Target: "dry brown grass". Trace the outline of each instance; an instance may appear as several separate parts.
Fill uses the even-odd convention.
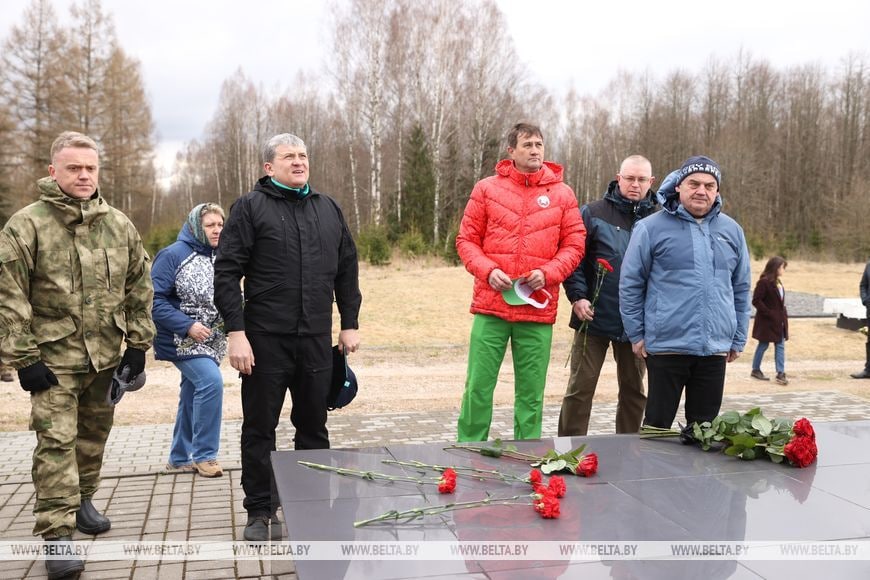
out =
[[[451,267],[435,261],[396,261],[388,267],[361,266],[361,282],[364,298],[360,321],[363,346],[350,360],[361,382],[360,396],[343,413],[361,414],[436,409],[458,409],[464,384],[468,338],[472,317],[468,312],[473,278],[461,267]],[[787,370],[793,381],[787,388],[748,379],[750,362],[755,343],[751,340],[743,356],[729,367],[727,386],[728,393],[756,392],[760,389],[835,390],[867,397],[869,382],[851,380],[847,375],[863,365],[864,337],[858,333],[837,329],[833,318],[791,320],[791,336],[787,344]],[[116,424],[173,423],[177,402],[178,372],[171,364],[148,360],[148,385],[141,391],[126,396],[116,412]],[[810,292],[830,297],[856,297],[864,264],[828,264],[792,261],[783,280],[788,291]],[[563,395],[568,376],[565,364],[572,335],[567,325],[569,310],[567,302],[562,295],[545,398],[548,403],[557,403]],[[26,430],[29,405],[27,395],[14,383],[0,383],[0,430]],[[225,380],[224,419],[241,419],[240,382],[235,372],[225,363],[223,367]],[[509,355],[505,362],[495,394],[496,404],[512,404],[513,374]],[[616,394],[615,370],[611,361],[604,366],[595,401],[613,401]],[[773,367],[772,348],[766,356],[764,369],[769,372]],[[753,282],[763,268],[763,262],[753,262]]]

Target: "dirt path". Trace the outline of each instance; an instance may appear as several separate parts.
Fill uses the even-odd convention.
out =
[[[356,400],[343,413],[370,414],[434,410],[458,410],[464,386],[467,350],[465,345],[415,347],[411,349],[377,348],[364,349],[352,356],[352,365],[360,380],[361,390]],[[780,386],[772,382],[761,382],[750,378],[750,354],[746,354],[728,367],[726,394],[772,390],[803,391],[834,390],[870,398],[870,382],[851,379],[848,375],[861,367],[863,360],[790,360],[787,369],[792,382],[787,386]],[[116,413],[116,425],[167,423],[174,422],[178,391],[179,372],[170,364],[151,360],[147,366],[148,382],[143,390],[125,396]],[[30,407],[27,396],[15,383],[0,383],[0,430],[11,431],[26,430]],[[545,401],[549,404],[560,402],[568,379],[568,370],[565,366],[569,344],[564,341],[555,341],[553,349]],[[223,416],[225,420],[241,420],[240,381],[230,365],[224,364],[225,391]],[[507,355],[495,394],[495,405],[511,405],[513,401],[513,374],[511,358]],[[596,401],[615,401],[617,393],[614,362],[609,359],[603,369],[596,395]],[[772,373],[772,353],[768,354],[764,369]]]
[[[458,410],[464,386],[468,337],[472,320],[468,310],[473,279],[461,266],[446,266],[438,260],[399,260],[385,268],[361,264],[360,281],[364,299],[360,320],[363,348],[350,361],[362,384],[360,395],[342,414],[367,414],[435,410]],[[756,343],[751,341],[742,357],[729,367],[726,393],[759,392],[770,389],[805,390],[836,390],[870,398],[870,382],[850,379],[847,375],[862,367],[865,336],[836,328],[834,318],[791,320],[786,369],[793,381],[787,387],[749,379],[750,359]],[[173,423],[177,405],[179,374],[172,364],[152,361],[149,354],[148,382],[144,390],[127,395],[117,409],[116,425]],[[790,261],[786,279],[788,290],[832,297],[854,296],[865,265],[794,261]],[[559,403],[569,377],[565,367],[571,334],[567,325],[571,308],[562,294],[556,326],[545,402]],[[30,407],[28,395],[15,383],[0,383],[0,431],[27,430]],[[241,419],[240,380],[228,364],[224,364],[225,389],[223,418],[227,420]],[[513,375],[509,356],[504,365],[494,398],[497,405],[512,405]],[[597,400],[612,401],[616,398],[615,370],[612,361],[605,364],[596,394]],[[771,372],[773,355],[770,348],[763,370]],[[763,267],[763,262],[753,261],[754,280]]]

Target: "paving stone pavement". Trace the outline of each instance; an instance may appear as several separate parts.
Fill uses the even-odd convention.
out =
[[[152,541],[194,540],[241,541],[246,515],[242,505],[243,496],[240,483],[240,421],[224,422],[220,458],[225,476],[209,480],[189,473],[164,473],[172,425],[149,425],[113,428],[106,450],[102,484],[94,503],[112,519],[112,529],[99,537],[108,540]],[[337,411],[330,416],[329,427],[333,447],[366,447],[399,443],[449,442],[455,440],[458,411],[391,413],[369,416]],[[83,579],[137,579],[176,578],[217,580],[227,578],[296,578],[293,563],[288,561],[89,561]],[[31,432],[0,432],[0,541],[31,540],[33,495],[30,470],[35,438]],[[758,405],[768,417],[808,417],[812,422],[870,420],[870,400],[832,391],[813,392],[779,392],[763,395],[725,396],[721,409],[745,411]],[[0,561],[0,578],[46,578],[42,560]],[[595,405],[589,435],[612,433],[615,403]],[[490,438],[512,439],[512,407],[495,408]],[[544,411],[543,437],[555,437],[560,406],[547,404]],[[285,418],[278,429],[278,449],[292,449],[292,428]],[[73,539],[84,541],[89,538],[78,533]]]

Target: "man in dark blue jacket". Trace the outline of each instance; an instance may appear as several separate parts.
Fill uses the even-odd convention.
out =
[[[334,200],[310,187],[308,157],[304,142],[293,134],[279,134],[267,141],[263,152],[265,176],[256,182],[254,190],[240,197],[233,205],[221,237],[215,264],[215,303],[224,319],[231,366],[242,374],[243,425],[241,437],[243,504],[249,516],[243,537],[251,542],[281,539],[281,524],[274,515],[279,504],[269,454],[277,448],[275,431],[288,388],[292,399],[291,421],[295,428],[295,449],[328,449],[327,404],[332,368],[332,302],[337,304],[341,320],[338,347],[343,353],[355,352],[359,346],[358,319],[361,297],[359,288],[357,250],[340,208]],[[239,285],[244,277],[244,300]]]
[[[868,261],[865,268],[859,287],[861,300],[867,310],[867,323],[870,327],[870,261]],[[866,354],[866,360],[864,369],[856,373],[852,373],[850,376],[857,379],[870,379],[870,332],[868,332],[868,338],[865,346]]]
[[[602,199],[582,206],[581,214],[587,229],[585,256],[575,271],[563,284],[568,298],[572,304],[571,326],[575,331],[571,352],[571,372],[560,414],[558,436],[579,436],[587,434],[593,398],[608,349],[611,345],[617,366],[618,395],[616,433],[636,433],[640,427],[646,400],[643,382],[645,371],[645,361],[634,356],[620,318],[618,288],[620,268],[634,225],[637,221],[655,211],[655,203],[649,191],[654,181],[650,161],[639,155],[632,155],[623,161],[615,180],[610,183]],[[597,302],[593,308],[592,301],[597,281],[598,259],[606,259],[615,271],[604,276]]]

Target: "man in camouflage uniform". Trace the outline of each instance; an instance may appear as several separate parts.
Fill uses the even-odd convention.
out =
[[[33,457],[32,478],[36,490],[34,534],[48,541],[69,542],[75,528],[92,535],[109,530],[110,522],[90,502],[97,488],[105,444],[113,422],[113,407],[107,401],[107,391],[114,371],[129,366],[131,378],[142,372],[155,330],[151,318],[152,291],[149,260],[134,225],[124,214],[110,206],[97,190],[99,166],[98,150],[95,142],[81,133],[63,132],[52,145],[49,176],[38,181],[40,199],[13,215],[0,233],[0,352],[3,362],[17,370],[21,387],[30,393],[32,406],[30,428],[36,432],[37,444]],[[46,560],[49,578],[77,577],[84,566],[80,559]],[[61,544],[46,544],[46,550],[64,554],[66,547]]]

